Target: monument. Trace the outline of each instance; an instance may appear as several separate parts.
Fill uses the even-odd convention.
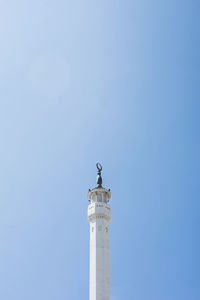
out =
[[[98,162],[96,165],[98,170],[97,177],[97,186],[93,189],[88,191],[88,199],[90,203],[88,207],[88,221],[90,225],[90,290],[90,300],[110,300],[110,289],[109,254],[109,225],[111,217],[111,210],[108,204],[111,196],[110,190],[108,190],[102,187],[102,179],[101,175],[102,167]]]

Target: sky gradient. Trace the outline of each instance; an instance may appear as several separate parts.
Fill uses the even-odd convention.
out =
[[[87,222],[87,191],[95,186],[97,160],[103,165],[103,186],[111,189],[112,197],[110,202],[112,214],[110,231],[111,300],[200,300],[200,247],[199,234],[200,186],[199,182],[200,124],[199,80],[200,76],[200,34],[199,1],[174,0],[162,1],[150,0],[101,1],[33,0],[0,0],[0,236],[0,300],[89,300],[89,226]]]

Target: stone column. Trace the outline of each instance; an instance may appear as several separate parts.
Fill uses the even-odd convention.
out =
[[[111,214],[110,206],[107,204],[111,196],[110,191],[105,189],[101,185],[91,190],[89,190],[88,197],[90,204],[88,207],[88,219],[90,226],[90,300],[110,300],[110,287],[109,264],[109,226]]]

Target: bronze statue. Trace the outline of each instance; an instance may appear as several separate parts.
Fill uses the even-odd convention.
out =
[[[96,180],[98,187],[102,187],[102,179],[101,175],[102,167],[100,163],[97,163],[96,166],[98,170],[97,177],[97,182]]]

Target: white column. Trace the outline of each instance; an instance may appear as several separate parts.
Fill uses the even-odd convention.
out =
[[[88,193],[88,197],[91,202],[88,208],[88,220],[90,224],[90,300],[110,300],[110,287],[109,264],[109,234],[110,212],[110,207],[107,203],[110,198],[110,191],[103,188],[96,188]]]

